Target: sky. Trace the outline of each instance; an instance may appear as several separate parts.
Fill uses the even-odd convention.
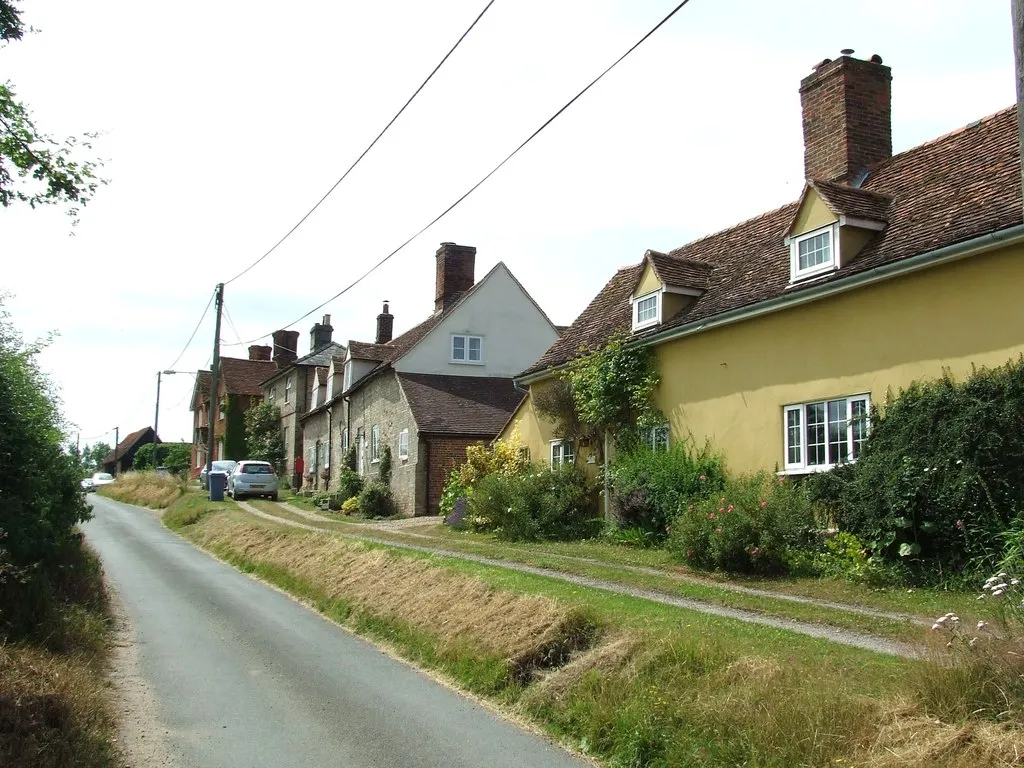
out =
[[[666,251],[798,198],[803,184],[799,83],[815,63],[851,47],[862,59],[878,53],[893,70],[893,151],[907,150],[1014,103],[1011,5],[1004,0],[967,3],[944,0],[693,0],[469,198],[351,291],[295,324],[295,320],[336,293],[443,211],[674,7],[678,0],[498,0],[377,146],[309,219],[262,263],[225,288],[224,355],[246,357],[245,343],[287,326],[300,332],[300,355],[307,351],[310,326],[330,312],[336,341],[373,340],[376,316],[389,299],[397,334],[426,318],[433,308],[434,252],[443,240],[477,247],[477,278],[502,260],[556,324],[570,324],[618,267],[639,261],[647,249]],[[23,20],[38,31],[0,50],[0,67],[43,130],[58,137],[99,131],[94,150],[110,183],[100,189],[74,229],[61,209],[0,208],[0,291],[13,322],[29,340],[58,334],[39,359],[59,390],[74,439],[107,441],[153,423],[157,372],[172,367],[181,373],[162,377],[159,428],[163,440],[191,440],[190,398],[196,369],[209,367],[214,332],[211,312],[176,363],[215,288],[265,253],[313,206],[376,135],[485,6],[486,0],[352,2],[235,0],[159,3],[118,0],[23,0]]]

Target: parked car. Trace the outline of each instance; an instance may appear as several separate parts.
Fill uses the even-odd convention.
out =
[[[228,477],[227,493],[235,500],[239,500],[248,496],[265,496],[275,501],[278,499],[279,481],[273,466],[267,462],[243,460],[236,466]]]
[[[95,473],[89,478],[81,480],[81,486],[84,491],[88,493],[96,490],[99,486],[112,483],[116,480],[110,473]]]
[[[237,467],[237,462],[232,460],[220,460],[212,462],[212,471],[217,472],[222,472],[229,475]],[[208,490],[207,466],[204,464],[199,477],[201,486],[204,490]]]

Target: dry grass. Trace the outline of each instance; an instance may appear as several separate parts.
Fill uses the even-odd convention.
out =
[[[330,535],[306,534],[262,528],[221,515],[203,520],[194,535],[196,542],[215,551],[227,546],[249,560],[271,564],[312,585],[330,599],[347,601],[357,610],[367,611],[377,616],[401,620],[435,635],[443,647],[471,645],[486,655],[507,658],[511,673],[521,679],[535,670],[560,665],[575,651],[590,644],[597,630],[585,616],[550,599],[494,589],[478,579],[438,567],[425,560],[409,558]]]
[[[96,493],[123,502],[155,509],[165,509],[184,494],[187,488],[187,482],[172,475],[164,475],[148,471],[144,472],[130,472],[120,475],[115,482],[98,488]]]

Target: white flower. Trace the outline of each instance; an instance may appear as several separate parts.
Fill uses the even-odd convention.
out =
[[[1008,585],[1004,582],[999,583],[992,586],[993,591],[998,590],[1006,591]]]
[[[975,637],[970,640],[968,644],[971,648],[975,647],[978,641],[978,637]]]
[[[1003,595],[1005,591],[1004,589],[995,589],[992,593],[994,597],[998,597]]]
[[[929,472],[929,468],[925,467],[923,471],[926,473]]]
[[[977,624],[977,630],[979,631],[983,631],[989,626],[987,622],[983,621],[979,621]]]
[[[938,621],[932,625],[932,630],[934,631],[938,631],[942,629],[942,624]]]
[[[956,463],[958,465],[960,465],[964,462],[961,460],[957,460]]]
[[[937,618],[935,623],[935,627],[938,627],[942,625],[946,622],[947,618],[948,617],[944,616],[939,618]]]
[[[1014,578],[1009,581],[1012,586],[1016,586],[1020,584],[1020,580],[1018,578]]]

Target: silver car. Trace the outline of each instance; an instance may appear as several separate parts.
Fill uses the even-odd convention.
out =
[[[279,482],[275,470],[270,463],[258,461],[243,461],[236,466],[228,477],[228,494],[236,500],[251,496],[265,496],[275,501],[278,500]]]

